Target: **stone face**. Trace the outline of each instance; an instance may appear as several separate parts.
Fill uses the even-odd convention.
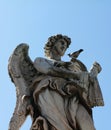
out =
[[[71,54],[70,55],[72,59],[67,62],[61,61],[61,56],[63,56],[66,50],[70,46],[71,40],[69,37],[58,34],[58,35],[50,37],[45,45],[44,50],[45,48],[45,55],[50,59],[37,57],[33,63],[28,54],[28,50],[29,46],[27,44],[23,43],[17,46],[14,51],[10,57],[8,67],[9,74],[16,88],[16,93],[17,97],[16,106],[12,117],[9,124],[9,130],[19,130],[22,125],[26,119],[27,116],[30,115],[32,119],[32,122],[30,130],[89,130],[95,130],[93,121],[92,116],[92,107],[99,106],[103,106],[104,104],[102,95],[101,91],[97,77],[101,70],[101,66],[96,61],[89,72],[87,71],[87,67],[79,60],[77,58],[82,50],[82,49]]]

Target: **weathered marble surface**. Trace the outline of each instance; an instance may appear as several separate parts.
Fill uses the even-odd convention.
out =
[[[88,71],[86,66],[79,60],[77,58],[82,50],[76,52],[69,55],[72,59],[67,62],[61,61],[61,58],[64,54],[66,50],[69,46],[72,40],[68,37],[60,34],[59,35],[51,36],[46,43],[44,48],[46,57],[48,58],[37,57],[33,63],[28,54],[28,45],[24,43],[17,46],[14,51],[10,57],[8,66],[9,74],[12,80],[16,87],[17,100],[15,109],[9,125],[9,130],[19,130],[22,125],[26,119],[27,116],[30,115],[32,119],[31,130],[95,130],[92,114],[92,108],[96,106],[103,106],[104,104],[102,95],[101,91],[97,77],[101,70],[101,66],[96,61],[92,66],[92,70]]]

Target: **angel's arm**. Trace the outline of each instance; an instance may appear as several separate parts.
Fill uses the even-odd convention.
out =
[[[81,75],[82,74],[83,76],[83,73],[79,72],[78,74],[78,72],[74,72],[67,70],[63,68],[61,68],[54,66],[54,62],[50,60],[48,60],[44,58],[36,58],[34,62],[34,65],[36,69],[40,72],[45,74],[48,75],[59,77],[64,78],[72,78],[79,79]]]

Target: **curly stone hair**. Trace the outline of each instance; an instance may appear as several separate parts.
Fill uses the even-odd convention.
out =
[[[54,45],[54,43],[55,45],[57,41],[61,39],[64,39],[67,43],[67,49],[71,43],[71,39],[67,36],[59,34],[49,37],[47,43],[46,43],[44,48],[45,52],[45,56],[48,57],[50,57],[50,53]]]

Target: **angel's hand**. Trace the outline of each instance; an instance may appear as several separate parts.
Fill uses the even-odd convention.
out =
[[[33,117],[34,112],[33,107],[30,103],[27,107],[27,109],[30,115]]]
[[[20,102],[19,101],[18,114],[20,115],[30,113],[32,116],[33,114],[33,108],[30,101],[30,97],[31,96],[23,95]]]

